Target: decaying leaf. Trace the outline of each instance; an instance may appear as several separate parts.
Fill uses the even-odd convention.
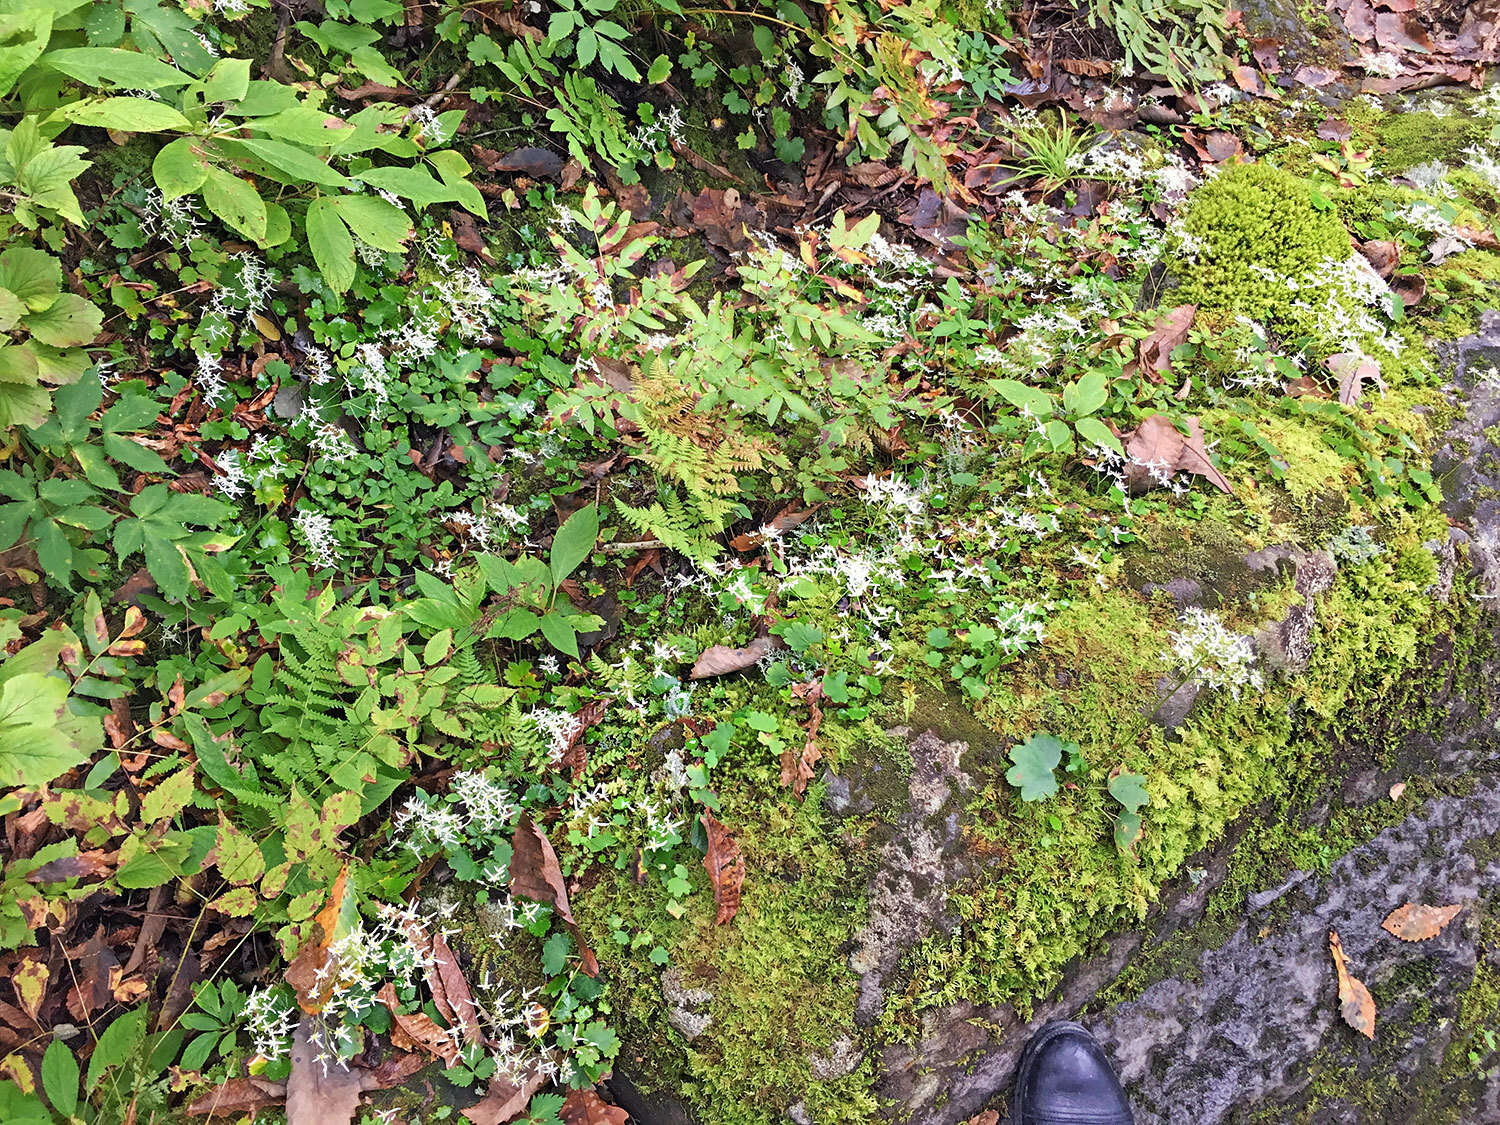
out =
[[[337,981],[337,974],[326,969],[330,946],[336,940],[339,922],[345,908],[348,868],[345,864],[335,880],[325,905],[314,918],[311,933],[285,971],[284,980],[293,987],[302,1011],[312,1014],[322,1010]]]
[[[705,810],[702,817],[707,839],[707,851],[703,863],[711,881],[716,909],[716,924],[723,925],[731,921],[739,907],[745,872],[744,860],[739,847],[725,826]]]
[[[393,984],[387,981],[376,994],[376,998],[390,1011],[395,1026],[412,1044],[421,1048],[451,1067],[458,1060],[459,1046],[452,1036],[432,1019],[421,1012],[403,1013],[399,1011],[400,1002],[396,996]],[[396,1041],[393,1029],[393,1042]]]
[[[286,1097],[286,1083],[268,1081],[263,1079],[235,1077],[226,1080],[211,1092],[197,1099],[188,1106],[186,1112],[191,1115],[213,1117],[238,1117],[256,1110],[280,1104]]]
[[[1373,382],[1383,393],[1386,388],[1380,374],[1379,364],[1371,358],[1352,353],[1340,353],[1330,356],[1326,361],[1330,372],[1339,383],[1338,401],[1346,405],[1352,405],[1358,402],[1363,393],[1366,382]]]
[[[1390,788],[1388,793],[1390,800],[1394,802],[1400,800],[1407,788],[1407,783],[1403,781],[1394,783]]]
[[[1336,930],[1329,930],[1330,948],[1337,974],[1341,1016],[1348,1025],[1373,1041],[1376,1018],[1376,1010],[1373,998],[1364,984],[1349,973],[1339,937]]]
[[[1155,322],[1152,332],[1139,344],[1138,357],[1141,369],[1153,382],[1160,383],[1171,369],[1170,358],[1172,350],[1184,342],[1192,325],[1196,312],[1196,305],[1182,305],[1171,309]]]
[[[781,772],[780,781],[783,786],[790,786],[796,796],[801,797],[814,774],[814,765],[821,757],[821,751],[816,742],[816,736],[822,720],[820,701],[823,697],[821,682],[814,680],[792,686],[792,695],[807,702],[810,712],[805,743],[800,752],[790,744],[782,751],[780,759]]]
[[[440,934],[435,933],[431,939],[433,966],[427,975],[437,1009],[448,1021],[462,1027],[467,1042],[478,1043],[482,1039],[472,994],[454,953]]]
[[[1177,463],[1178,470],[1203,477],[1224,493],[1232,494],[1232,488],[1228,480],[1212,463],[1206,448],[1205,439],[1200,420],[1195,416],[1187,418],[1189,433]]]
[[[46,993],[46,987],[49,976],[49,969],[47,963],[41,960],[25,959],[14,972],[11,982],[21,1006],[31,1019],[36,1020]]]
[[[733,537],[728,543],[735,551],[746,552],[753,550],[765,541],[768,531],[773,534],[778,534],[795,528],[812,516],[817,509],[817,505],[811,508],[799,510],[791,506],[785,508],[760,528]]]
[[[291,1058],[292,1069],[286,1084],[286,1112],[288,1125],[346,1125],[353,1120],[361,1093],[374,1087],[370,1071],[348,1064],[330,1062],[326,1067],[319,1059],[320,1051],[310,1041],[316,1017],[305,1014],[294,1034]]]
[[[570,1090],[559,1114],[563,1125],[625,1125],[631,1119],[626,1111],[603,1101],[593,1090]]]
[[[524,813],[519,820],[513,839],[513,852],[510,868],[512,892],[518,896],[549,905],[563,922],[574,922],[569,903],[565,883],[555,851],[546,836],[534,822],[529,813]]]
[[[529,1071],[523,1076],[520,1085],[515,1085],[499,1077],[492,1078],[484,1098],[461,1112],[475,1125],[503,1125],[524,1112],[533,1094],[547,1081],[539,1072]]]
[[[780,647],[777,639],[768,635],[756,638],[742,648],[717,645],[710,647],[701,654],[689,674],[690,679],[695,680],[728,674],[752,667],[763,657],[771,654]]]
[[[526,812],[519,820],[512,842],[513,853],[510,866],[512,894],[549,905],[570,930],[578,947],[584,972],[591,976],[598,975],[598,964],[595,955],[585,940],[572,914],[564,880],[555,852],[546,836]]]
[[[1427,940],[1438,935],[1463,909],[1462,904],[1453,904],[1439,907],[1409,902],[1392,911],[1382,922],[1382,928],[1402,941],[1411,942]]]

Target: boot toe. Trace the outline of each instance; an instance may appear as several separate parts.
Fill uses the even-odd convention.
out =
[[[1015,1125],[1134,1125],[1125,1093],[1096,1039],[1078,1024],[1053,1023],[1040,1030],[1028,1046],[1017,1075]]]

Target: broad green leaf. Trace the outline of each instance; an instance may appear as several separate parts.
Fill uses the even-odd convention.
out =
[[[561,613],[553,612],[542,616],[539,623],[540,630],[544,638],[555,648],[574,659],[579,659],[579,652],[576,633]]]
[[[0,286],[8,290],[30,310],[44,309],[62,289],[62,274],[60,264],[56,258],[44,251],[26,247],[13,247],[0,254]]]
[[[9,331],[17,324],[25,311],[25,307],[17,296],[9,290],[0,288],[0,331]]]
[[[141,798],[140,820],[148,825],[174,817],[186,806],[192,795],[194,787],[194,769],[189,765],[166,777]]]
[[[140,97],[109,97],[99,100],[87,100],[70,103],[57,111],[53,116],[75,124],[139,133],[149,133],[173,130],[185,131],[191,128],[191,123],[176,109],[162,102]]]
[[[90,86],[97,86],[107,83],[127,89],[154,90],[188,85],[192,80],[191,76],[155,58],[137,51],[114,48],[67,48],[48,52],[40,57],[40,63]]]
[[[93,366],[87,352],[81,348],[58,349],[32,339],[26,346],[37,362],[39,381],[53,385],[74,384]]]
[[[26,387],[35,385],[39,377],[39,370],[36,357],[30,348],[18,345],[0,345],[0,384],[6,385],[5,389],[12,387]]]
[[[1129,813],[1137,813],[1141,807],[1149,803],[1149,797],[1146,787],[1146,776],[1139,774],[1121,771],[1112,775],[1108,782],[1108,791]]]
[[[304,149],[283,141],[261,138],[243,138],[236,142],[293,180],[302,181],[329,187],[347,188],[352,185],[347,178],[324,162]]]
[[[666,81],[671,75],[672,65],[670,57],[664,54],[659,54],[652,63],[647,72],[646,81],[650,84],[659,84]]]
[[[50,38],[54,16],[52,11],[40,4],[0,14],[0,97],[8,95],[22,74],[41,56]]]
[[[99,1037],[89,1061],[85,1089],[92,1092],[107,1069],[124,1063],[135,1055],[144,1042],[147,1025],[147,1007],[143,1005],[116,1018]]]
[[[249,88],[251,65],[250,59],[224,58],[215,63],[203,83],[204,102],[213,103],[238,102],[246,96]]]
[[[170,200],[198,191],[206,180],[210,165],[204,152],[201,139],[193,137],[182,137],[170,142],[158,151],[152,163],[153,177],[165,200]]]
[[[310,204],[307,212],[306,229],[309,246],[315,262],[324,278],[335,291],[344,292],[352,285],[356,274],[354,239],[329,198],[318,198]]]
[[[402,209],[377,196],[369,195],[350,195],[333,198],[330,202],[334,209],[360,241],[386,252],[402,252],[406,240],[412,235],[412,224]]]
[[[552,582],[554,587],[576,570],[592,553],[598,533],[598,516],[597,505],[590,504],[573,513],[558,530],[554,537],[550,552],[550,566]]]
[[[1115,842],[1120,851],[1128,853],[1132,851],[1142,831],[1142,820],[1138,814],[1122,810],[1115,824],[1114,835]]]
[[[60,1040],[54,1039],[43,1055],[41,1066],[42,1087],[54,1110],[65,1117],[72,1116],[77,1107],[79,1092],[80,1068],[72,1050]]]
[[[147,569],[164,595],[179,601],[185,601],[190,591],[190,574],[181,550],[176,543],[160,535],[147,532],[144,536],[141,547]]]
[[[273,138],[319,148],[335,145],[353,133],[353,126],[326,111],[301,104],[248,122],[250,127]]]
[[[0,384],[0,429],[7,429],[18,425],[31,426],[40,425],[47,417],[51,404],[51,395],[42,387],[5,385]]]
[[[289,215],[283,206],[273,201],[266,201],[267,219],[267,232],[262,244],[267,247],[280,245],[288,240],[292,233]]]
[[[1107,379],[1102,372],[1089,372],[1063,390],[1063,408],[1075,416],[1094,414],[1104,405],[1108,397]]]
[[[1089,444],[1109,448],[1124,457],[1124,449],[1119,440],[1104,422],[1094,417],[1086,417],[1078,420],[1075,425],[1079,437]]]
[[[210,167],[202,189],[204,200],[210,211],[237,232],[258,243],[264,240],[267,230],[267,217],[265,204],[254,187],[247,181],[216,167]]]
[[[1027,411],[1034,417],[1041,419],[1050,418],[1053,412],[1052,400],[1046,392],[1013,379],[1003,378],[987,380],[987,385],[1018,410]]]
[[[22,326],[43,343],[56,347],[70,347],[90,344],[97,338],[103,319],[101,310],[84,298],[72,293],[63,293],[44,311],[27,314]]]
[[[414,168],[392,167],[371,168],[358,173],[359,178],[374,188],[389,191],[398,196],[409,200],[420,210],[433,203],[451,201],[455,198],[452,189],[436,180],[427,172]]]
[[[1058,788],[1053,772],[1061,761],[1064,744],[1052,734],[1038,733],[1010,750],[1009,756],[1014,764],[1005,774],[1007,782],[1021,790],[1021,799],[1030,802],[1046,798],[1056,793]]]
[[[0,787],[35,786],[47,783],[85,759],[91,748],[76,744],[59,725],[66,712],[69,686],[60,676],[31,672],[13,676],[0,685]]]

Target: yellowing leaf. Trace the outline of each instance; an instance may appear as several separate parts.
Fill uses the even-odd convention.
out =
[[[1339,937],[1335,930],[1329,930],[1330,948],[1337,974],[1341,1016],[1348,1025],[1373,1041],[1376,1018],[1376,1010],[1373,998],[1364,984],[1349,973]]]

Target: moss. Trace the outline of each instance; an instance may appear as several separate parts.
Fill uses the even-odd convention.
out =
[[[1462,164],[1464,149],[1484,141],[1488,126],[1470,116],[1461,113],[1439,116],[1429,112],[1389,114],[1381,120],[1376,131],[1379,144],[1376,160],[1378,168],[1399,173],[1432,161],[1438,161],[1448,164]]]
[[[1173,300],[1206,308],[1232,310],[1275,326],[1286,304],[1285,278],[1300,278],[1328,259],[1344,260],[1349,254],[1348,237],[1336,214],[1316,208],[1308,182],[1264,164],[1232,165],[1194,193],[1183,217],[1187,232],[1201,247],[1194,260],[1179,263],[1176,269],[1183,281]]]

